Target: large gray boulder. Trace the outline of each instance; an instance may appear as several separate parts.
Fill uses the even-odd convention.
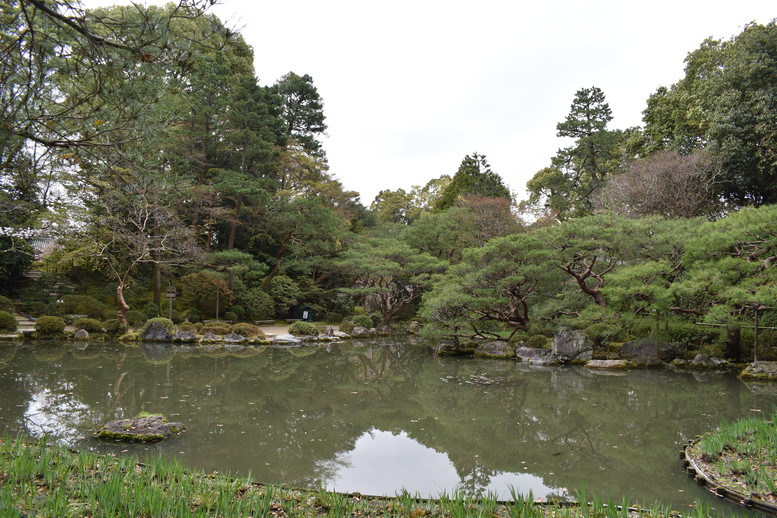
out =
[[[725,368],[729,366],[729,362],[723,359],[715,357],[711,357],[706,354],[697,354],[691,362],[690,364],[690,368],[712,369],[719,369]]]
[[[561,362],[586,361],[592,359],[593,353],[593,343],[585,336],[584,332],[568,328],[562,328],[553,336],[552,347],[552,356]]]
[[[79,329],[74,333],[73,338],[76,340],[88,340],[90,336],[89,335],[88,331],[84,329]]]
[[[171,337],[170,333],[160,324],[157,322],[152,322],[148,327],[141,332],[139,339],[145,341],[170,341]]]
[[[475,355],[489,358],[506,359],[513,359],[516,357],[514,348],[506,342],[502,341],[493,341],[487,342],[479,343],[474,352]]]
[[[629,360],[638,365],[645,366],[655,366],[670,362],[678,357],[682,356],[683,352],[680,348],[669,343],[648,338],[642,338],[625,343],[620,350],[620,356],[624,359]]]
[[[435,354],[441,356],[471,356],[475,350],[474,344],[468,342],[465,344],[461,343],[457,340],[444,340],[439,342],[435,348]]]

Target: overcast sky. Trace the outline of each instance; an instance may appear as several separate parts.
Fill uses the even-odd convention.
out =
[[[685,57],[708,37],[727,39],[739,33],[748,22],[767,23],[777,16],[775,0],[656,0],[649,2],[610,0],[509,1],[403,0],[372,2],[361,0],[299,0],[291,1],[223,0],[211,11],[240,32],[254,50],[256,73],[262,85],[274,84],[284,73],[310,74],[322,98],[329,131],[324,141],[332,174],[348,189],[360,192],[362,202],[368,206],[381,189],[412,188],[444,174],[454,174],[465,155],[475,152],[485,154],[493,169],[520,198],[525,197],[525,184],[566,142],[556,136],[555,125],[565,118],[577,89],[593,86],[603,89],[614,116],[611,129],[640,125],[647,98],[661,85],[670,86],[682,77]],[[128,3],[123,1],[89,0],[86,5]]]

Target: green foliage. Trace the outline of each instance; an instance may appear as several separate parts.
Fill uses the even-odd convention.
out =
[[[183,322],[179,324],[178,323],[177,327],[179,331],[197,333],[202,326],[200,324],[196,324],[189,322]]]
[[[314,324],[309,322],[298,321],[291,324],[288,329],[289,333],[295,336],[317,336],[319,332],[318,328]]]
[[[76,330],[83,329],[90,333],[98,333],[103,332],[103,325],[99,320],[90,318],[80,318],[73,321],[73,326]]]
[[[575,144],[568,148],[559,150],[552,160],[552,165],[539,171],[526,185],[530,194],[529,204],[550,214],[562,221],[575,217],[585,216],[594,212],[595,198],[604,182],[620,165],[617,149],[623,137],[622,132],[607,130],[607,124],[612,120],[612,114],[601,89],[593,87],[578,90],[565,120],[557,125],[557,136],[575,138]]]
[[[341,332],[347,333],[351,333],[356,326],[355,325],[351,318],[346,318],[340,323],[338,327]]]
[[[233,325],[230,329],[230,334],[237,334],[247,338],[256,337],[265,338],[264,332],[257,326],[249,323],[238,323]]]
[[[229,323],[223,322],[211,322],[203,324],[200,329],[200,333],[203,334],[212,333],[219,336],[223,336],[229,334],[231,331],[232,327]]]
[[[137,327],[141,325],[150,319],[145,311],[128,310],[125,317],[128,324],[133,327]],[[153,318],[159,318],[158,316]]]
[[[181,291],[180,304],[184,307],[188,307],[196,309],[198,316],[204,315],[215,316],[217,293],[218,292],[219,304],[221,308],[228,307],[232,304],[233,294],[226,281],[214,272],[206,271],[201,271],[181,277]],[[189,320],[194,320],[191,316]]]
[[[370,316],[366,315],[354,315],[349,321],[356,327],[363,327],[369,329],[374,327],[374,321]]]
[[[441,272],[447,267],[447,263],[426,253],[417,253],[404,242],[393,238],[368,235],[363,237],[348,250],[342,254],[336,265],[341,274],[345,276],[349,287],[340,290],[356,299],[366,302],[371,311],[379,311],[382,316],[381,325],[386,325],[405,307],[418,301],[431,284],[434,275]]]
[[[16,332],[18,326],[16,320],[12,314],[4,310],[0,310],[0,333],[11,333]]]
[[[127,332],[127,328],[121,325],[117,317],[112,319],[107,319],[102,322],[101,326],[109,336],[118,336],[122,335]]]
[[[504,184],[501,177],[492,171],[484,155],[474,153],[464,158],[452,180],[444,189],[435,205],[435,210],[444,210],[452,207],[458,198],[474,197],[489,198],[503,198],[507,200],[513,200],[510,191]]]
[[[156,317],[146,321],[144,326],[142,332],[144,332],[153,324],[158,324],[162,326],[169,334],[173,334],[176,328],[175,324],[169,319],[164,317]]]
[[[104,303],[92,297],[84,295],[66,295],[62,297],[62,302],[59,306],[59,310],[61,314],[84,314],[91,318],[102,319],[107,308]]]
[[[584,330],[585,336],[589,338],[594,345],[598,347],[605,347],[609,346],[611,342],[623,341],[624,337],[624,330],[622,324],[607,322],[599,322],[586,327]]]
[[[9,298],[4,296],[0,296],[0,311],[5,311],[11,313],[15,312],[14,302]]]
[[[266,320],[274,318],[275,314],[275,302],[270,294],[258,287],[240,291],[239,299],[244,309],[244,316],[250,320]],[[282,285],[284,280],[280,280],[278,286]]]
[[[158,317],[160,316],[159,308],[154,302],[150,301],[143,307],[142,311],[145,316],[146,320]],[[135,324],[130,324],[133,325]]]
[[[45,337],[55,337],[63,334],[66,326],[65,322],[62,318],[54,316],[40,316],[35,323],[35,330],[38,335]]]
[[[278,275],[273,278],[269,284],[268,291],[274,304],[275,314],[280,315],[288,314],[292,307],[296,305],[302,293],[298,284],[292,279],[286,276]],[[265,315],[269,307],[265,299],[261,301],[264,306]]]
[[[725,331],[721,328],[698,325],[693,323],[680,321],[671,321],[666,324],[663,332],[669,342],[691,349],[706,345],[722,344],[725,340]]]
[[[228,311],[224,313],[224,318],[226,321],[233,322],[237,321],[237,314],[231,311]]]
[[[686,58],[685,76],[670,88],[662,87],[649,98],[645,116],[645,134],[649,150],[673,149],[685,154],[692,150],[708,147],[722,159],[723,173],[716,180],[717,194],[731,205],[740,206],[752,204],[758,205],[777,202],[777,171],[774,166],[773,153],[777,124],[773,117],[777,104],[775,89],[777,82],[777,53],[774,49],[777,38],[777,24],[773,21],[765,25],[749,23],[740,34],[726,41],[707,39]]]
[[[465,251],[462,261],[437,278],[432,290],[424,296],[421,315],[428,323],[426,327],[438,328],[443,334],[488,338],[494,338],[505,324],[509,326],[511,333],[528,329],[533,317],[532,310],[537,303],[560,286],[560,271],[554,262],[557,256],[548,245],[547,231],[542,231],[514,235],[493,239],[480,248],[469,249]]]

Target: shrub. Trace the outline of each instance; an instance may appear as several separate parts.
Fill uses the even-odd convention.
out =
[[[175,330],[175,325],[170,319],[162,317],[158,317],[156,318],[150,319],[146,321],[142,331],[146,331],[153,323],[157,323],[161,325],[168,333],[173,334]]]
[[[246,311],[244,307],[240,305],[234,305],[230,307],[230,311],[234,313],[236,315],[236,319],[238,320],[242,320],[246,314]]]
[[[343,315],[339,313],[335,312],[327,312],[329,313],[325,313],[323,317],[323,321],[328,322],[334,323],[335,322],[339,322],[343,320]]]
[[[11,333],[17,331],[17,322],[13,315],[9,312],[4,310],[0,310],[0,332],[7,333]]]
[[[525,341],[526,346],[536,348],[546,348],[548,345],[548,341],[549,341],[548,337],[541,335],[535,335],[528,337]]]
[[[260,336],[258,337],[264,338],[264,333],[259,327],[249,323],[239,323],[234,325],[230,329],[230,333],[240,335],[247,338]]]
[[[80,329],[84,329],[90,333],[98,333],[103,332],[103,328],[102,324],[99,320],[91,318],[78,318],[72,323],[76,330]]]
[[[278,275],[271,280],[268,291],[274,302],[276,314],[284,314],[288,313],[290,309],[298,303],[298,299],[302,296],[302,291],[297,283],[292,279],[286,276]]]
[[[211,322],[203,325],[199,332],[202,334],[212,333],[216,335],[222,336],[230,333],[231,325],[225,322]]]
[[[103,317],[107,307],[100,301],[91,297],[83,295],[65,295],[62,299],[63,301],[60,307],[60,312],[64,314],[84,314],[91,318],[99,319]]]
[[[352,316],[351,321],[355,327],[363,327],[369,329],[373,327],[373,320],[370,316],[366,315],[357,315],[353,317]]]
[[[4,296],[0,296],[0,311],[5,311],[11,313],[15,312],[14,302],[9,298]]]
[[[313,324],[309,322],[298,321],[291,324],[288,329],[289,333],[295,336],[317,336],[319,332],[318,328]]]
[[[146,321],[148,319],[155,318],[160,316],[160,311],[158,306],[152,301],[150,301],[143,307],[142,311],[145,316]]]
[[[275,303],[270,295],[259,288],[252,288],[244,291],[241,295],[241,301],[245,311],[244,316],[251,320],[265,320],[273,318],[275,314]]]
[[[371,325],[369,326],[364,326],[368,328],[375,328],[379,327],[383,320],[381,313],[377,312],[373,312],[368,315],[371,321]]]
[[[54,316],[42,316],[35,321],[35,330],[40,336],[51,337],[63,334],[66,326],[65,322],[62,318]]]
[[[623,328],[608,322],[599,322],[589,326],[584,330],[584,334],[590,339],[595,346],[602,347],[607,347],[611,342],[621,340],[624,338],[623,333]]]
[[[128,324],[133,327],[137,327],[143,325],[148,319],[145,312],[136,310],[128,310],[125,316]]]
[[[127,332],[127,328],[120,325],[119,321],[116,317],[112,319],[107,319],[102,322],[102,326],[106,333],[111,336],[119,336]]]
[[[190,322],[183,322],[179,324],[178,325],[178,329],[179,331],[196,333],[200,329],[197,325]]]
[[[351,333],[355,327],[354,323],[349,319],[347,318],[341,322],[339,326],[339,330],[345,333]]]
[[[22,309],[23,312],[32,316],[36,317],[47,314],[50,310],[49,305],[43,302],[37,301],[23,304]]]
[[[665,332],[669,341],[687,348],[697,348],[701,345],[705,345],[723,342],[726,340],[721,335],[726,332],[721,328],[701,326],[688,322],[670,322]]]
[[[237,314],[231,311],[227,311],[224,315],[224,319],[231,322],[236,322],[237,320]]]

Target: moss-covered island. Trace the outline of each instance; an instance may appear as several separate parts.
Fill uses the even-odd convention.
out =
[[[701,483],[706,485],[719,496],[727,498],[772,514],[777,514],[777,426],[775,422],[777,410],[768,419],[757,417],[744,418],[732,423],[724,423],[716,430],[699,437],[690,443],[685,450],[685,461],[689,474],[695,477]]]

